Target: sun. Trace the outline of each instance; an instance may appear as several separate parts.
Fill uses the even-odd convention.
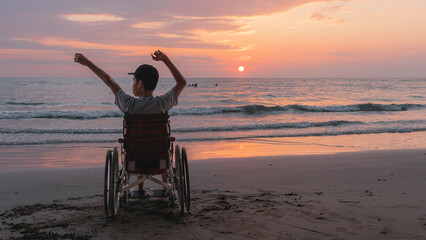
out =
[[[238,69],[238,71],[243,72],[245,70],[244,66],[239,66]]]

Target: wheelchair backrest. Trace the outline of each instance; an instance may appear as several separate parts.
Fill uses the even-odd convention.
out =
[[[170,133],[169,114],[166,112],[165,114],[143,115],[125,114],[123,124],[123,134],[124,138],[123,147],[126,157],[126,161],[134,162],[136,168],[163,168],[164,163],[168,164],[170,141]]]

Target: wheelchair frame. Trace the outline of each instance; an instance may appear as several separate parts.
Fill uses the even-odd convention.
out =
[[[174,150],[174,144],[175,138],[170,136],[170,125],[168,113],[165,113],[166,125],[167,126],[168,156],[165,173],[168,179],[168,184],[154,177],[155,173],[137,173],[127,170],[126,151],[125,145],[126,139],[126,121],[127,117],[131,116],[135,117],[135,115],[126,114],[123,121],[123,137],[118,140],[121,146],[120,151],[121,158],[119,162],[119,154],[117,146],[111,150],[107,150],[105,163],[104,184],[104,202],[105,212],[107,216],[116,216],[120,207],[124,207],[130,196],[130,189],[148,180],[153,182],[161,186],[168,191],[167,195],[169,203],[173,208],[176,204],[176,200],[180,214],[190,210],[190,191],[189,172],[187,154],[185,147],[181,150],[178,144]],[[140,178],[130,184],[130,176],[136,176]],[[148,115],[140,115],[145,117]],[[145,169],[137,169],[142,171]],[[162,172],[165,172],[163,167]]]

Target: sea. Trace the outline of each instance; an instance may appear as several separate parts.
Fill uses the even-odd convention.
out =
[[[426,140],[426,78],[227,78],[188,78],[189,86],[182,92],[177,106],[170,110],[172,134],[181,145],[205,146],[250,143],[258,143],[264,146],[273,146],[275,152],[280,153],[280,149],[288,149],[297,142],[309,149],[314,145],[345,149],[373,149],[424,148]],[[114,144],[122,135],[123,114],[114,104],[114,96],[107,86],[98,78],[0,78],[0,146],[2,150],[9,146],[67,145]],[[175,81],[171,78],[161,78],[154,95],[163,94],[173,87]],[[125,92],[131,94],[132,78],[121,78],[116,80]],[[214,156],[220,156],[221,148],[216,146]],[[198,158],[209,158],[200,152]],[[299,151],[303,151],[303,147],[298,147]]]

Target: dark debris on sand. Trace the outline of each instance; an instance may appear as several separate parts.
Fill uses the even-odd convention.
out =
[[[91,218],[86,213],[87,207],[67,204],[61,204],[54,200],[55,203],[49,204],[38,204],[21,206],[17,206],[3,212],[0,215],[2,227],[2,233],[0,239],[6,236],[6,232],[8,232],[8,239],[15,240],[28,240],[26,239],[37,240],[65,239],[72,240],[84,240],[93,238],[92,234],[81,233],[75,233],[74,228],[72,225],[72,221],[63,216],[71,213],[77,215],[77,221],[83,221]]]
[[[78,234],[70,232],[66,233],[59,233],[53,230],[55,228],[66,228],[70,225],[68,224],[44,225],[38,227],[28,223],[20,222],[21,223],[2,222],[6,224],[6,228],[15,236],[10,236],[9,240],[39,240],[37,239],[44,240],[69,239],[70,240],[82,240],[91,239],[92,236],[84,234]]]
[[[31,215],[37,212],[45,210],[81,210],[81,207],[79,207],[63,204],[59,204],[56,203],[52,204],[38,204],[22,206],[15,207],[11,209],[0,214],[0,217],[5,218],[14,218],[18,217]]]

